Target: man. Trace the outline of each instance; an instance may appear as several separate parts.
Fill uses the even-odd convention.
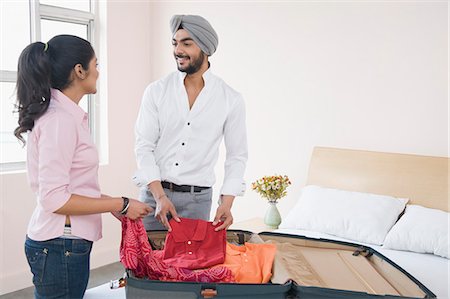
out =
[[[247,158],[247,144],[245,118],[245,106],[242,96],[227,85],[223,80],[211,73],[208,59],[216,50],[218,43],[218,36],[208,21],[200,16],[190,15],[174,15],[170,22],[174,55],[178,70],[164,78],[150,84],[145,90],[135,128],[136,138],[135,150],[138,168],[134,180],[141,189],[140,199],[156,209],[143,220],[147,230],[166,229],[170,230],[168,214],[179,222],[181,217],[209,220],[212,201],[212,187],[215,182],[214,167],[217,161],[220,143],[223,137],[226,148],[225,175],[220,194],[219,205],[212,224],[216,226],[216,231],[226,229],[233,221],[231,209],[235,196],[242,196],[245,190],[244,174]]]

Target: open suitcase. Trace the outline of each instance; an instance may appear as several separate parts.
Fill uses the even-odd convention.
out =
[[[416,279],[386,257],[369,247],[351,243],[325,239],[316,239],[295,235],[262,232],[257,235],[264,241],[293,244],[298,249],[300,258],[296,263],[300,262],[302,270],[296,280],[292,280],[281,264],[275,260],[274,265],[277,269],[277,279],[279,283],[251,284],[229,283],[217,283],[213,284],[182,282],[169,282],[135,278],[131,271],[127,270],[126,287],[126,299],[155,298],[159,299],[180,298],[190,299],[205,298],[222,298],[243,299],[256,298],[260,299],[295,298],[305,299],[320,298],[338,299],[343,298],[436,298],[436,296]],[[247,231],[229,230],[227,234],[227,241],[237,244],[243,244],[251,239],[252,233]],[[152,246],[157,249],[163,248],[166,232],[162,231],[149,232],[149,237],[152,241]]]

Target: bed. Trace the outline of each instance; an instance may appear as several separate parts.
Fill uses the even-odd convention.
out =
[[[417,207],[423,210],[432,211],[447,220],[439,223],[439,230],[445,232],[445,243],[448,258],[448,234],[449,191],[448,158],[389,153],[318,147],[312,153],[306,186],[319,186],[336,190],[345,190],[350,192],[376,194],[409,199],[407,208]],[[373,244],[377,241],[363,242],[339,234],[339,232],[330,234],[326,229],[302,229],[303,224],[298,226],[299,216],[295,207],[283,221],[282,226],[274,232],[299,235],[315,238],[322,238],[360,243],[371,247],[387,257],[393,261],[421,282],[439,298],[450,298],[449,283],[450,264],[449,259],[435,254],[389,249],[383,244]],[[387,236],[394,230],[395,226],[388,228]],[[402,220],[408,214],[400,214]],[[313,224],[320,220],[312,219]],[[444,235],[440,234],[440,242]]]

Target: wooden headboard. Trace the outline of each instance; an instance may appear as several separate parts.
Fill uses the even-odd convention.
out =
[[[310,162],[307,184],[340,189],[386,195],[410,199],[409,204],[416,204],[431,208],[449,211],[449,158],[378,152],[319,147],[315,147]]]

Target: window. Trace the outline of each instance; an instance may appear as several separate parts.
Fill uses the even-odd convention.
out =
[[[59,0],[55,1],[47,0],[36,1],[32,0],[17,0],[13,1],[2,1],[0,5],[1,21],[0,31],[1,35],[0,68],[0,93],[1,97],[0,108],[0,170],[4,171],[25,169],[26,151],[12,133],[17,126],[18,116],[15,112],[15,89],[17,74],[17,64],[20,53],[30,42],[41,41],[46,42],[54,36],[60,34],[71,34],[81,37],[90,41],[95,49],[96,45],[94,38],[94,24],[96,17],[94,13],[96,1],[92,0]],[[98,140],[95,131],[96,124],[95,97],[90,95],[81,99],[80,106],[88,112],[91,130],[94,140]]]

